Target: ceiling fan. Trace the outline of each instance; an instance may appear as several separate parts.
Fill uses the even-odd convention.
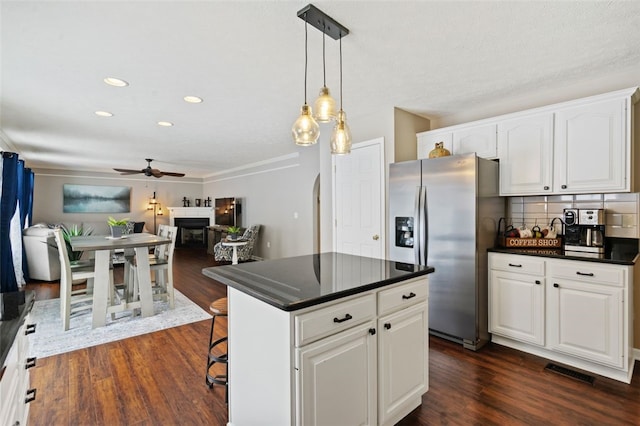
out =
[[[158,169],[152,168],[150,164],[153,159],[145,159],[148,164],[146,168],[140,170],[122,169],[118,168],[114,168],[115,171],[121,172],[121,175],[125,175],[141,173],[148,177],[153,176],[157,178],[164,176],[182,177],[186,175],[183,173],[167,172],[161,171]]]

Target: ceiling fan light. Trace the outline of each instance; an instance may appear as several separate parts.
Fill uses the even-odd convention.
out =
[[[350,129],[346,122],[346,114],[343,110],[339,110],[337,121],[330,138],[331,149],[331,153],[337,155],[345,155],[351,153],[352,139]]]
[[[319,126],[311,114],[311,108],[305,103],[301,109],[301,114],[292,126],[292,135],[296,144],[302,146],[308,146],[317,143],[319,136]]]
[[[325,85],[320,90],[319,95],[314,104],[314,117],[317,122],[326,123],[330,122],[336,118],[336,104],[335,100],[331,96],[329,90]]]

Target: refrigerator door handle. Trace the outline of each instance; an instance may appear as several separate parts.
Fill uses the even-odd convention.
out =
[[[420,209],[419,213],[420,223],[420,227],[421,231],[419,235],[420,246],[420,250],[421,256],[419,264],[423,265],[427,265],[428,251],[428,226],[427,203],[427,190],[425,186],[422,186],[420,193]]]
[[[413,244],[414,252],[414,264],[420,264],[421,253],[420,251],[421,249],[420,236],[422,232],[420,216],[421,196],[422,186],[416,187],[414,213],[414,240]]]

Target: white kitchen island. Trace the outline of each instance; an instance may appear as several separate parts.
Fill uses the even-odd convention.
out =
[[[202,269],[204,274],[228,286],[229,322],[229,425],[392,425],[422,403],[422,396],[428,389],[428,283],[426,275],[435,270],[429,267],[335,253],[312,255]]]

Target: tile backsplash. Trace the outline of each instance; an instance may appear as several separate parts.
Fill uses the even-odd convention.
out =
[[[554,217],[562,218],[564,208],[578,208],[582,209],[597,208],[606,210],[606,229],[605,233],[607,237],[632,238],[640,239],[640,226],[639,222],[640,208],[640,193],[616,193],[614,194],[590,194],[522,197],[509,197],[507,203],[507,214],[509,219],[508,223],[518,227],[526,225],[530,228],[536,225],[542,226],[549,225]],[[562,231],[560,221],[555,221],[555,228],[559,233]]]

